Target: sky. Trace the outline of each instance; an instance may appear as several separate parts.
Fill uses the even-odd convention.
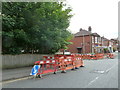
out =
[[[82,28],[86,30],[88,30],[88,27],[91,26],[92,28],[92,32],[95,33],[95,32],[99,34],[101,36],[103,36],[109,39],[113,38],[117,38],[118,36],[118,4],[119,0],[66,0],[67,5],[71,7],[72,8],[72,12],[71,13],[75,15],[71,18],[70,22],[70,26],[67,28],[73,33],[79,32],[79,29]]]

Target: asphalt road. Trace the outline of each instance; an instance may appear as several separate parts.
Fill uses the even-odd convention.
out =
[[[42,77],[44,78],[40,79],[38,78],[34,79],[28,78],[30,79],[21,80],[17,80],[13,82],[7,83],[5,83],[1,86],[4,88],[118,88],[118,57],[114,58],[116,59],[110,59],[92,60],[84,60],[85,67],[81,67],[78,69],[74,71],[69,70],[67,73],[62,73],[58,72],[57,74],[49,74]]]

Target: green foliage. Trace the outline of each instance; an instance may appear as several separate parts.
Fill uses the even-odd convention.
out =
[[[108,48],[104,48],[104,53],[108,53],[109,52]]]
[[[67,29],[69,25],[69,21],[72,16],[70,13],[71,11],[70,7],[64,10],[63,9],[64,5],[62,3],[52,2],[36,2],[38,3],[30,2],[3,2],[2,5],[2,30],[3,28],[2,37],[2,50],[3,54],[18,54],[23,53],[20,51],[24,50],[24,53],[40,53],[49,54],[57,52],[60,49],[66,48],[67,44],[68,45],[72,43],[68,42],[72,37],[72,35]]]

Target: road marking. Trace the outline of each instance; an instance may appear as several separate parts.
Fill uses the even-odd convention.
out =
[[[105,71],[108,72],[109,71],[119,63],[116,63],[115,65]]]
[[[29,78],[30,77],[32,77],[30,76],[28,77],[26,77],[13,80],[6,81],[0,82],[0,84],[5,84],[17,81],[21,80],[25,80]]]
[[[13,82],[23,80],[28,79],[32,76],[28,76],[28,77],[21,78],[13,80],[6,81],[0,82],[0,84],[5,84]],[[102,76],[102,75],[98,77],[98,76],[93,80],[89,82],[91,83],[87,83],[89,84],[85,87],[88,87],[89,86]],[[105,71],[108,72],[109,71],[117,65],[118,63],[115,64],[115,65]],[[61,71],[56,71],[59,72]],[[103,75],[104,75],[104,74],[103,73]]]
[[[27,76],[27,77],[15,79],[13,80],[11,80],[0,82],[0,86],[2,84],[5,84],[17,81],[24,80],[31,78],[33,76]],[[51,73],[43,74],[41,75],[45,75],[53,73],[52,71]],[[57,71],[57,73],[60,72],[62,71]]]
[[[96,81],[99,77],[97,77],[89,83],[88,84],[86,87],[90,86],[92,83]]]
[[[90,87],[89,86],[102,76],[105,74],[101,74],[98,78],[98,76],[93,80],[89,82],[91,83],[87,83],[89,84],[84,88]],[[110,71],[113,67],[115,67],[118,63],[115,64],[115,65],[110,68],[106,70],[106,72]]]

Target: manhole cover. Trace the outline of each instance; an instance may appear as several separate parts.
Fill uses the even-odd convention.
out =
[[[93,73],[104,74],[106,73],[106,71],[100,70],[93,70],[89,73]]]

